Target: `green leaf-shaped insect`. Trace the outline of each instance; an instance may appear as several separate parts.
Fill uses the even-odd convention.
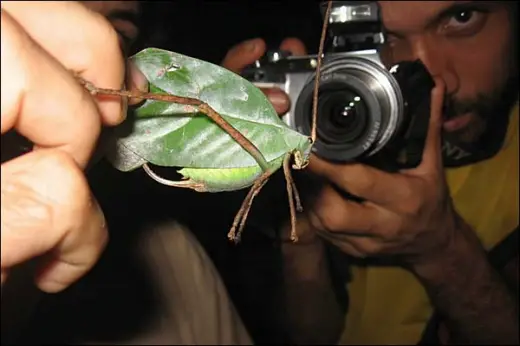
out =
[[[218,192],[236,190],[251,187],[234,221],[228,236],[233,241],[239,240],[253,200],[272,174],[282,167],[286,178],[292,224],[291,239],[297,241],[295,226],[296,210],[301,211],[299,196],[291,176],[291,169],[304,169],[307,165],[314,140],[293,130],[282,121],[263,92],[244,78],[220,66],[180,54],[156,48],[146,48],[132,57],[133,61],[149,82],[149,93],[141,93],[97,88],[90,83],[80,80],[92,94],[109,94],[146,99],[144,103],[136,109],[133,119],[133,128],[129,134],[123,134],[120,128],[116,130],[116,155],[110,158],[114,167],[122,171],[129,171],[142,167],[156,182],[175,187],[189,188],[201,192]],[[180,181],[173,181],[162,178],[152,171],[148,163],[159,166],[174,167],[183,167],[179,172],[184,178]],[[327,21],[325,21],[320,48],[317,77],[321,60],[323,41]]]

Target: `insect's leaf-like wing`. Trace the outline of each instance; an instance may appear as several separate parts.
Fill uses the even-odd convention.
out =
[[[148,47],[131,58],[150,82],[150,92],[163,93],[179,96],[195,98],[207,103],[246,137],[261,151],[267,161],[272,161],[290,150],[307,145],[308,138],[292,130],[279,118],[270,102],[258,88],[242,77],[218,65],[164,50]],[[150,100],[146,100],[135,112],[132,122],[132,129],[124,131],[118,129],[117,148],[117,155],[111,159],[113,165],[118,169],[127,171],[139,167],[145,161],[158,165],[197,168],[235,168],[256,166],[256,161],[239,144],[210,119],[197,111],[195,107]]]

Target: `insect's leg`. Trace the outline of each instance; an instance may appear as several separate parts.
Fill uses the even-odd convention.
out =
[[[288,196],[289,206],[290,210],[291,228],[291,232],[290,237],[293,242],[298,241],[298,238],[296,228],[296,210],[301,211],[302,209],[301,202],[291,173],[290,162],[293,154],[289,153],[285,157],[283,163],[283,168],[286,181],[286,185]],[[296,204],[297,207],[295,207],[295,200]]]
[[[124,90],[119,90],[100,88],[85,80],[77,74],[75,74],[76,80],[82,85],[93,95],[99,94],[110,95],[116,95],[122,97],[130,97],[134,98],[156,100],[156,101],[176,103],[195,107],[213,121],[229,135],[245,150],[252,156],[264,172],[269,171],[269,167],[267,162],[261,151],[247,138],[235,128],[208,104],[198,99],[167,94],[161,94],[137,92]]]
[[[266,179],[256,189],[252,190],[253,192],[250,198],[247,203],[247,205],[242,215],[240,224],[236,233],[236,242],[240,241],[247,219],[249,213],[254,199],[258,194],[266,183],[267,183],[268,179]]]
[[[229,232],[228,233],[228,239],[237,243],[239,242],[238,235],[237,237],[236,229],[241,221],[248,204],[252,199],[252,196],[254,192],[254,184],[252,188],[251,188],[243,201],[241,206],[235,217],[231,228]]]
[[[244,218],[246,218],[254,198],[256,196],[273,172],[272,173],[270,170],[265,172],[256,180],[246,196],[239,210],[236,215],[232,226],[228,234],[228,238],[233,241],[237,242],[239,241],[236,230],[239,225]]]
[[[143,166],[143,170],[153,179],[159,183],[168,186],[182,188],[189,188],[194,190],[198,192],[205,192],[206,188],[204,184],[195,182],[191,180],[179,181],[174,181],[163,178],[158,175],[145,163]]]
[[[290,178],[291,186],[294,193],[294,198],[296,206],[296,211],[301,212],[303,211],[303,207],[301,201],[296,185],[293,178],[291,173]]]

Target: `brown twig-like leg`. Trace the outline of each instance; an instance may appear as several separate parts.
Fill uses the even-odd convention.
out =
[[[76,79],[93,95],[100,94],[134,98],[149,99],[158,101],[176,103],[196,107],[199,111],[207,116],[213,121],[235,140],[245,150],[253,157],[264,172],[269,170],[267,161],[258,148],[248,139],[228,122],[210,106],[204,102],[195,98],[175,96],[176,95],[135,92],[123,90],[118,90],[99,88],[95,86],[91,83],[76,75]]]
[[[254,190],[249,200],[241,218],[240,224],[236,233],[235,241],[236,243],[241,240],[241,236],[245,227],[249,212],[250,212],[254,198],[257,196],[265,184],[267,183],[268,179],[267,179],[263,181],[259,187]]]
[[[286,186],[288,195],[288,199],[290,211],[291,228],[291,232],[290,237],[293,242],[297,242],[298,238],[296,228],[296,213],[295,200],[300,210],[302,209],[298,193],[291,174],[291,170],[290,161],[292,157],[292,153],[288,153],[284,159],[283,164],[283,168],[286,181]]]
[[[260,191],[267,181],[269,177],[274,173],[270,171],[267,171],[262,174],[254,183],[250,189],[243,202],[240,208],[235,217],[234,221],[230,230],[228,233],[228,238],[236,243],[240,240],[237,234],[237,228],[240,224],[241,230],[244,226],[240,223],[248,214],[252,204],[254,198]],[[240,229],[238,233],[240,235]],[[245,224],[245,222],[242,223]]]
[[[161,184],[168,186],[180,188],[188,188],[194,190],[198,192],[207,192],[206,186],[202,183],[198,183],[191,180],[178,181],[174,181],[166,179],[161,177],[150,168],[146,162],[142,167],[145,172],[154,180]]]
[[[291,180],[290,178],[292,188],[294,193],[294,198],[296,207],[296,211],[301,212],[303,211],[303,207],[301,201],[296,185],[293,178],[291,173]]]

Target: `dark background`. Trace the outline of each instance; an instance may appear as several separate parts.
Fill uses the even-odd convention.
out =
[[[143,35],[144,42],[140,42],[136,48],[140,45],[170,49],[181,53],[217,63],[221,61],[229,48],[242,41],[257,37],[264,38],[270,48],[277,48],[284,37],[297,37],[303,40],[307,45],[310,53],[317,52],[321,27],[321,16],[319,10],[319,2],[259,1],[194,1],[148,2],[144,5],[143,19],[146,27],[151,27],[145,23],[150,23],[153,29]]]
[[[88,173],[90,184],[105,213],[111,236],[109,245],[95,268],[75,285],[60,294],[46,296],[39,306],[32,322],[20,336],[19,343],[58,344],[96,340],[109,341],[127,337],[128,333],[139,329],[157,307],[150,278],[135,255],[138,238],[150,221],[177,220],[187,225],[204,246],[220,272],[232,299],[256,343],[284,343],[283,308],[279,305],[281,276],[280,254],[277,242],[252,226],[248,227],[239,246],[230,245],[226,235],[246,191],[215,194],[205,194],[162,186],[153,181],[140,170],[129,173],[122,173],[112,168],[108,162],[102,161]],[[144,2],[142,39],[135,44],[134,52],[146,47],[163,48],[219,64],[229,49],[238,42],[257,37],[264,38],[271,49],[275,49],[285,37],[299,37],[306,43],[309,54],[317,51],[321,29],[319,2],[221,1]],[[254,225],[257,219],[273,226],[288,216],[288,209],[283,178],[278,173],[255,200],[249,224]]]

